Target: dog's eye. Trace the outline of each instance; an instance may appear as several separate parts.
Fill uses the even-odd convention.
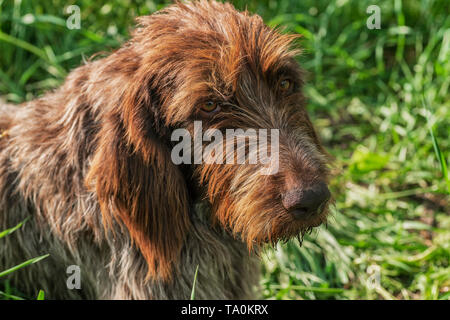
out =
[[[201,110],[206,113],[210,114],[214,112],[216,112],[220,110],[220,107],[216,102],[212,101],[208,101],[201,106]]]
[[[289,79],[285,79],[280,82],[279,87],[280,91],[284,93],[288,92],[292,89],[293,85],[292,81]]]

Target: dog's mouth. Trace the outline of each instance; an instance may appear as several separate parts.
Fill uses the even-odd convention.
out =
[[[306,208],[301,206],[293,208],[290,209],[286,211],[286,214],[290,215],[297,221],[298,221],[302,222],[306,224],[310,224],[313,226],[317,226],[314,224],[317,224],[316,220],[317,216],[320,216],[324,214],[326,204],[322,204],[318,209],[313,211],[309,210]]]
[[[299,239],[301,243],[304,236],[310,233],[315,229],[326,223],[329,215],[329,209],[333,201],[330,197],[328,200],[323,203],[315,210],[307,210],[303,207],[300,206],[284,211],[287,218],[285,223],[280,227],[280,231],[278,234],[278,239],[283,241],[295,238]],[[269,238],[267,242],[271,242]]]
[[[256,236],[249,241],[249,239],[244,240],[245,236],[241,239],[252,247],[257,247],[267,245],[275,246],[280,242],[284,243],[292,239],[297,239],[301,244],[305,235],[309,234],[316,228],[324,224],[326,224],[331,200],[322,206],[319,211],[305,215],[303,211],[298,219],[293,212],[286,210],[277,218],[265,225],[265,230],[261,230]]]

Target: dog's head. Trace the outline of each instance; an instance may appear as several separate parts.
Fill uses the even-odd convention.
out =
[[[327,156],[321,145],[307,114],[302,93],[302,73],[294,57],[299,53],[292,48],[296,36],[284,34],[265,25],[259,16],[237,11],[231,5],[210,1],[199,1],[185,4],[179,3],[151,16],[139,18],[139,25],[129,43],[115,54],[129,67],[126,86],[118,113],[112,113],[99,136],[114,134],[97,154],[90,177],[97,180],[97,190],[106,222],[112,216],[126,225],[150,266],[150,273],[170,276],[170,266],[175,260],[183,244],[183,239],[189,226],[189,209],[192,201],[186,181],[192,177],[201,197],[211,203],[212,219],[247,243],[250,248],[261,243],[273,243],[303,234],[326,220],[330,194],[327,188]]]

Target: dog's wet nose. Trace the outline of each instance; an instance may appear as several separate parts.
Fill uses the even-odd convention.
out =
[[[290,190],[283,194],[282,199],[282,204],[296,219],[300,219],[308,217],[317,213],[319,208],[330,199],[331,194],[327,186],[324,182],[320,181],[321,182],[316,183],[311,187],[307,189],[296,189]]]

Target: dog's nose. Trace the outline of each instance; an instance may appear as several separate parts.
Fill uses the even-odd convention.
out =
[[[300,219],[308,217],[317,213],[319,208],[330,199],[331,194],[327,186],[324,182],[321,181],[316,183],[311,187],[307,189],[295,189],[288,191],[282,195],[282,204],[296,219]]]

